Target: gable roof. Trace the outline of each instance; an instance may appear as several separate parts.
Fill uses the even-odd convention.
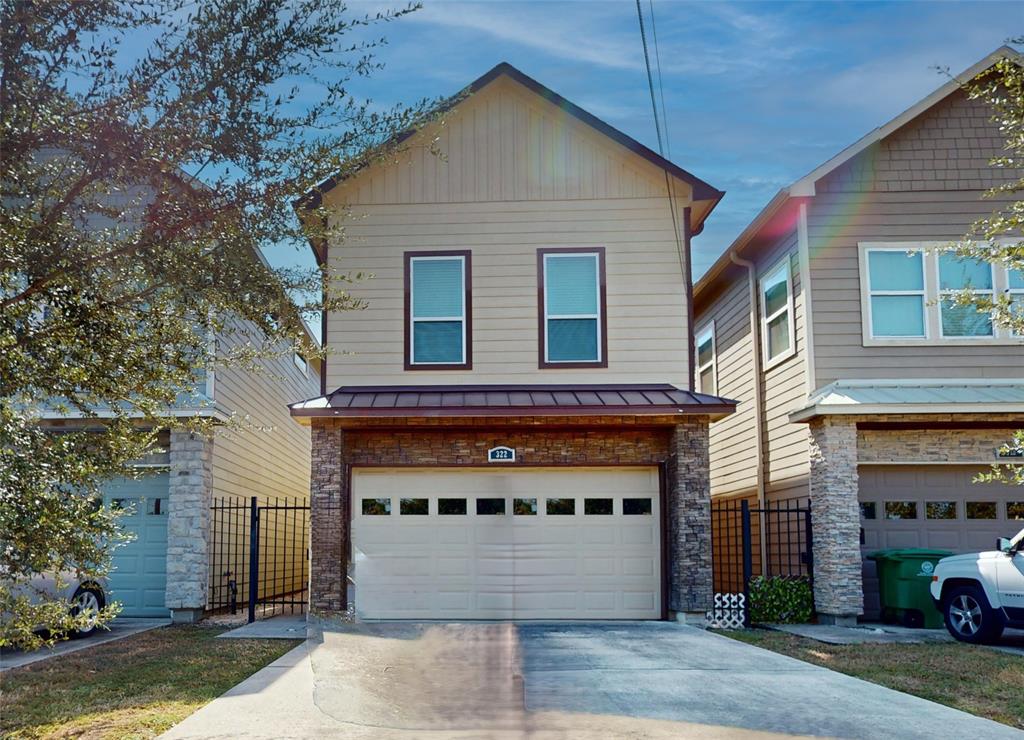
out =
[[[508,77],[649,162],[692,187],[694,201],[713,201],[705,214],[705,218],[725,194],[634,139],[583,109],[506,62],[501,62],[473,82],[462,91],[442,102],[434,112],[442,113],[452,109],[466,97],[479,91],[501,77]],[[339,185],[346,178],[330,177],[293,203],[297,209],[317,208],[321,203],[324,195]],[[396,135],[388,142],[396,146],[416,133],[418,129],[408,129]]]
[[[768,223],[794,199],[807,198],[816,196],[816,183],[846,163],[871,146],[879,142],[961,89],[963,85],[1004,58],[1010,58],[1021,64],[1024,57],[1011,47],[1003,45],[883,125],[876,128],[860,139],[788,186],[780,189],[733,243],[725,250],[694,286],[695,296],[711,286],[732,263],[730,253],[741,254]]]

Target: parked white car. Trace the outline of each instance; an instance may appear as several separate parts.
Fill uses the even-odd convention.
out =
[[[944,558],[935,567],[930,588],[932,597],[943,615],[947,629],[958,640],[973,643],[984,643],[996,640],[1006,627],[1024,628],[1024,529],[1011,539],[999,538],[996,551],[962,554]]]
[[[67,600],[72,616],[85,615],[85,625],[68,636],[72,638],[84,637],[90,635],[97,629],[99,612],[108,604],[108,598],[104,582],[93,578],[79,578],[75,571],[62,572],[59,579],[55,573],[47,573],[37,574],[28,582],[13,589],[15,595],[26,595],[31,602],[37,603],[44,599],[53,600],[62,598]]]

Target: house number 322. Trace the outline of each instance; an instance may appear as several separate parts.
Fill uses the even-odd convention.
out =
[[[516,454],[514,449],[506,446],[498,446],[488,450],[487,457],[488,462],[515,462]]]

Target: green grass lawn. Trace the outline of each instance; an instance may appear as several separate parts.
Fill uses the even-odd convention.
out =
[[[2,693],[0,716],[0,736],[15,738],[58,737],[95,738],[150,738],[158,735],[298,644],[300,640],[214,640],[225,629],[191,626],[172,626],[142,633],[6,672],[0,678]]]
[[[1024,730],[1024,658],[978,646],[956,643],[832,645],[771,630],[751,629],[723,631],[726,636],[878,684],[1000,722]]]

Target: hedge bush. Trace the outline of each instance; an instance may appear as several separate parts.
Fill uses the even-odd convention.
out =
[[[784,577],[778,576],[770,577],[758,576],[751,579],[749,587],[751,621],[755,623],[805,623],[810,621],[814,611],[813,594],[809,580],[803,577]]]

